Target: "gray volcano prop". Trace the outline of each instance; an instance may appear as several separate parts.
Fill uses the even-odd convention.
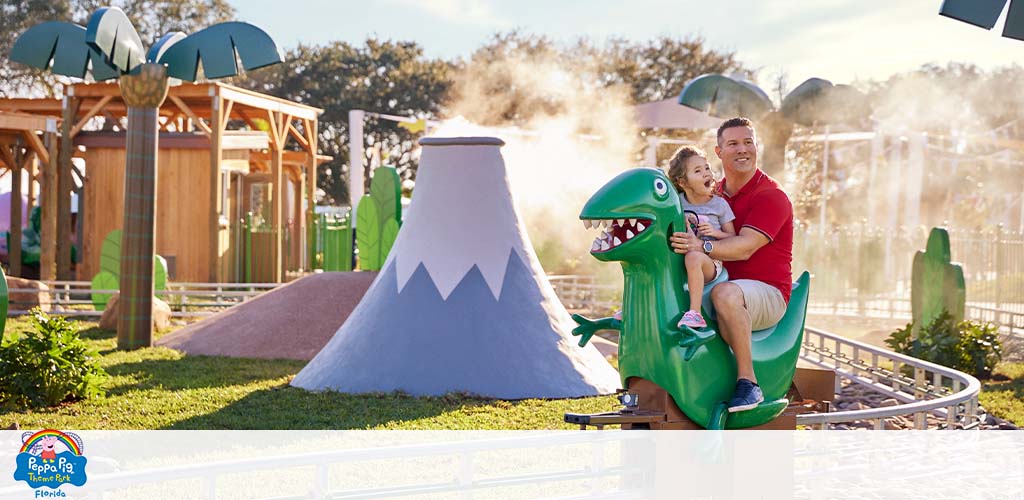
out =
[[[513,203],[500,146],[505,143],[498,138],[427,138],[420,141],[423,146],[415,194],[399,236],[381,272],[357,307],[329,342],[295,378],[291,385],[311,390],[327,389],[353,393],[401,390],[414,395],[438,395],[458,391],[505,399],[574,397],[613,393],[620,385],[618,375],[594,347],[578,348],[570,333],[574,325],[546,279]]]

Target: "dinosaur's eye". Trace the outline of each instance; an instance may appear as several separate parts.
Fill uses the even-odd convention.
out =
[[[666,182],[662,179],[659,178],[654,180],[654,187],[655,193],[658,197],[663,199],[667,194],[668,190],[668,186]]]

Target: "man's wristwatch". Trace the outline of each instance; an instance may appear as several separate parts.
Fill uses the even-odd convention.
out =
[[[713,248],[712,242],[709,240],[707,240],[703,242],[702,248],[705,254],[709,254],[712,252]]]

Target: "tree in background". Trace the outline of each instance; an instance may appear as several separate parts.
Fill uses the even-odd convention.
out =
[[[0,59],[0,97],[34,95],[61,96],[60,86],[70,81],[65,77],[50,72],[10,63],[10,51],[19,35],[31,27],[45,21],[62,21],[85,25],[91,13],[103,6],[121,7],[135,27],[142,41],[148,44],[155,42],[163,34],[178,31],[188,33],[197,31],[209,25],[232,20],[236,10],[225,0],[0,0]]]
[[[318,187],[328,193],[326,203],[345,204],[349,203],[348,174],[349,155],[348,140],[348,111],[354,109],[408,117],[435,118],[451,84],[449,63],[424,57],[422,48],[414,42],[383,41],[370,38],[361,48],[341,41],[318,47],[301,45],[286,53],[286,63],[248,77],[237,84],[262,92],[325,109],[320,118],[320,147],[323,154],[332,156],[333,160],[318,170]],[[395,166],[403,180],[415,179],[415,160],[412,155],[417,137],[394,122],[368,117],[364,128],[366,160],[377,154],[383,163]],[[369,170],[371,161],[363,161]],[[364,177],[369,183],[368,171]]]

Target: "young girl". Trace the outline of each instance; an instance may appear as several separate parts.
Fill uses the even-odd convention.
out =
[[[735,217],[727,202],[722,198],[714,194],[714,179],[704,151],[692,146],[684,146],[675,152],[669,163],[668,176],[679,191],[681,205],[686,214],[687,222],[691,229],[696,226],[696,232],[704,241],[712,241],[736,235],[733,221]],[[711,258],[706,253],[710,244],[705,244],[704,251],[689,251],[684,258],[690,297],[690,309],[684,313],[678,324],[679,327],[703,328],[707,326],[701,312],[704,285],[717,277],[722,269],[722,262]],[[694,221],[694,213],[698,214]]]

